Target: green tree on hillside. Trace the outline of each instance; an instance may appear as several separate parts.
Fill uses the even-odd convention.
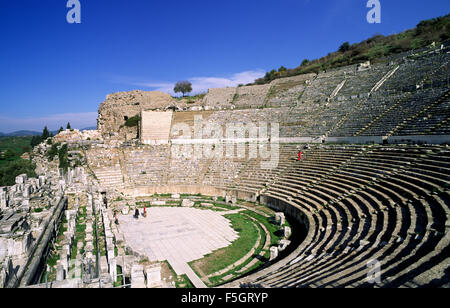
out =
[[[287,70],[287,68],[283,66],[281,66],[278,70],[279,73],[286,72]]]
[[[66,129],[69,130],[71,130],[72,129],[69,121],[67,124],[67,125]]]
[[[277,71],[276,70],[272,70],[269,72],[267,72],[264,78],[264,80],[268,82],[272,80],[273,80],[276,75]]]
[[[67,171],[69,167],[68,154],[68,148],[67,144],[64,144],[58,151],[59,164],[59,168],[64,169],[62,170]]]
[[[45,140],[49,138],[50,137],[50,133],[47,127],[48,126],[45,126],[42,134],[42,140]]]
[[[174,92],[176,93],[180,93],[180,91],[183,95],[183,98],[187,92],[188,93],[192,92],[192,84],[188,81],[180,81],[178,82],[177,82],[174,88]]]
[[[38,145],[42,142],[42,136],[33,136],[31,140],[31,143],[30,144],[32,148],[33,148]]]
[[[347,51],[350,50],[351,45],[350,44],[349,42],[346,42],[342,44],[339,48],[339,52],[343,52],[342,53]]]

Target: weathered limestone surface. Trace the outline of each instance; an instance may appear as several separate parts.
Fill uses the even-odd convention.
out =
[[[266,85],[261,85],[249,86],[239,87],[237,90],[237,98],[233,102],[233,104],[240,108],[258,108],[264,106],[266,97],[271,86],[270,83]]]
[[[192,201],[188,199],[184,199],[182,202],[182,207],[193,207],[195,203]]]
[[[98,126],[99,131],[103,137],[111,137],[121,133],[121,128],[127,130],[123,126],[127,119],[140,115],[141,111],[150,110],[164,110],[170,106],[175,105],[175,100],[168,94],[160,92],[130,91],[132,92],[123,92],[111,94],[107,96],[106,101],[101,104],[99,109]],[[127,132],[122,131],[122,135],[135,133],[137,137],[137,126],[135,129]]]
[[[146,144],[168,144],[171,132],[172,120],[173,112],[171,111],[164,112],[142,111],[141,114],[140,135],[141,143]]]
[[[233,87],[229,87],[231,88],[215,88],[209,89],[207,94],[204,99],[204,105],[210,107],[214,109],[229,108],[233,107],[232,106],[233,99],[237,92],[237,89]]]
[[[56,135],[53,139],[54,142],[78,143],[82,143],[84,141],[99,141],[102,139],[101,136],[97,130],[94,130],[80,131],[76,129],[74,130],[65,130]]]

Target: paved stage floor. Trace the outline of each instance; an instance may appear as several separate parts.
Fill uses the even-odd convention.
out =
[[[224,213],[190,208],[162,208],[147,208],[147,218],[140,217],[137,221],[132,215],[120,216],[120,229],[124,235],[126,244],[139,253],[148,256],[150,261],[168,261],[178,275],[187,274],[190,279],[196,287],[206,287],[192,270],[187,263],[199,259],[212,252],[228,246],[238,238],[238,233],[232,229],[230,220],[223,217]]]

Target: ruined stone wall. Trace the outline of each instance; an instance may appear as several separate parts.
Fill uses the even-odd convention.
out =
[[[124,186],[124,178],[123,174],[121,170],[120,160],[120,156],[121,152],[118,148],[111,148],[107,146],[98,146],[90,149],[86,151],[87,164],[92,172],[94,173],[96,178],[103,187],[108,188],[119,188]]]
[[[124,177],[127,181],[126,186],[132,187],[150,185],[160,185],[164,183],[170,163],[169,146],[165,145],[155,146],[150,146],[133,147],[120,150],[123,151],[123,160],[122,164],[124,167],[123,169]]]
[[[100,141],[102,138],[98,131],[96,130],[80,131],[76,129],[74,130],[65,130],[61,132],[54,137],[53,136],[53,141],[59,143],[65,142],[68,143],[80,143],[83,141]]]
[[[305,90],[307,86],[316,76],[316,74],[307,74],[285,78],[277,79],[272,81],[270,89],[266,101],[266,106],[271,107],[281,107],[290,106],[294,107],[298,105]]]
[[[270,83],[266,85],[260,85],[240,87],[237,90],[237,96],[232,103],[238,108],[258,108],[264,106],[267,95],[271,87]]]
[[[38,166],[36,171],[38,178],[30,178],[25,174],[17,176],[14,186],[0,188],[0,288],[22,287],[34,282],[42,269],[41,266],[47,257],[46,252],[54,237],[60,222],[60,216],[65,204],[65,193],[77,191],[93,185],[88,180],[89,178],[82,167],[79,167],[62,172],[58,167],[57,161],[49,162],[46,154],[50,147],[46,142],[35,147],[32,154],[34,163]]]
[[[122,92],[108,95],[105,102],[100,105],[98,121],[98,130],[104,138],[109,138],[115,136],[124,139],[128,136],[128,139],[134,135],[137,139],[138,131],[138,127],[129,128],[125,127],[126,120],[139,115],[144,110],[164,110],[169,107],[176,105],[176,101],[168,94],[159,92],[130,91],[132,92]]]
[[[204,99],[204,105],[210,107],[214,109],[231,108],[232,106],[233,99],[238,89],[234,88],[212,88],[214,89],[210,89]]]

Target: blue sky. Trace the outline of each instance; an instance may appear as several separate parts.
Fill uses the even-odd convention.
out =
[[[231,86],[252,81],[273,68],[298,66],[304,58],[315,59],[335,50],[345,41],[358,42],[378,33],[388,35],[412,28],[422,20],[450,13],[450,0],[419,1],[409,0],[380,0],[382,7],[382,24],[368,24],[366,20],[366,0],[231,0],[224,1],[182,0],[81,0],[81,24],[67,24],[67,0],[0,0],[0,31],[1,35],[0,60],[0,133],[24,129],[39,130],[45,125],[54,130],[70,121],[73,127],[95,126],[98,107],[108,93],[137,89],[148,90],[170,90],[176,81],[187,79],[193,82],[195,92],[204,91],[209,87]]]

